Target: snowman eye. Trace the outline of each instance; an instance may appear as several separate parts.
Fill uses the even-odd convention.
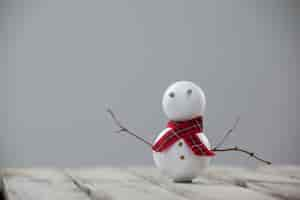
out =
[[[192,93],[192,89],[188,89],[187,92],[188,95],[191,95]]]
[[[175,97],[175,93],[174,92],[170,92],[169,95],[169,97],[174,98]]]

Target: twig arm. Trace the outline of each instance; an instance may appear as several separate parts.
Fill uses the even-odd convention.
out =
[[[240,120],[240,119],[239,115],[236,119],[235,123],[233,125],[231,129],[230,127],[229,131],[228,129],[222,138],[216,145],[214,148],[218,148],[222,146],[227,138],[231,135],[231,134],[236,128]]]
[[[216,147],[212,149],[212,151],[217,152],[235,151],[244,153],[257,160],[265,163],[269,165],[272,164],[271,162],[263,159],[257,156],[254,152],[250,152],[246,150],[240,148],[236,146],[235,147],[227,148],[216,148]]]
[[[107,111],[111,116],[115,123],[120,129],[117,131],[115,132],[119,133],[124,132],[134,137],[140,141],[141,141],[145,144],[151,147],[152,147],[152,144],[143,138],[141,137],[129,130],[121,124],[121,123],[117,118],[111,109],[107,109]]]

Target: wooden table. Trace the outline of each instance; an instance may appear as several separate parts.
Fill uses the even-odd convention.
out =
[[[2,181],[1,188],[6,200],[14,200],[95,200],[136,199],[140,200],[147,199],[151,200],[156,199],[176,200],[183,199],[187,200],[198,199],[217,199],[228,200],[237,199],[266,200],[277,199],[281,200],[290,199],[295,200],[300,198],[300,167],[296,166],[271,166],[261,167],[254,170],[239,168],[219,166],[212,166],[200,177],[192,183],[175,183],[160,174],[156,168],[145,167],[111,168],[99,167],[99,168],[65,169],[1,169]]]

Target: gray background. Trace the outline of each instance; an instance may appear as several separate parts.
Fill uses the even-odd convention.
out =
[[[299,87],[299,4],[294,1],[115,1],[44,0],[6,1],[1,0],[1,56],[0,87],[1,91],[0,108],[0,166],[20,167],[27,166],[84,166],[107,165],[152,165],[151,151],[133,138],[112,133],[116,128],[105,111],[106,107],[111,107],[128,127],[150,140],[163,129],[167,120],[161,110],[161,98],[164,90],[171,83],[177,80],[192,80],[204,89],[208,100],[205,124],[207,135],[214,145],[232,124],[237,115],[242,116],[238,128],[227,142],[227,146],[236,144],[254,150],[277,164],[289,163],[300,164]],[[215,164],[245,165],[249,166],[257,164],[243,155],[232,153],[221,153],[214,160]]]

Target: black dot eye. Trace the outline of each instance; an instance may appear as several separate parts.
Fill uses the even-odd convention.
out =
[[[188,95],[191,95],[192,93],[192,89],[188,89],[187,92]]]
[[[169,97],[174,98],[175,97],[175,93],[174,92],[170,92],[169,95]]]

